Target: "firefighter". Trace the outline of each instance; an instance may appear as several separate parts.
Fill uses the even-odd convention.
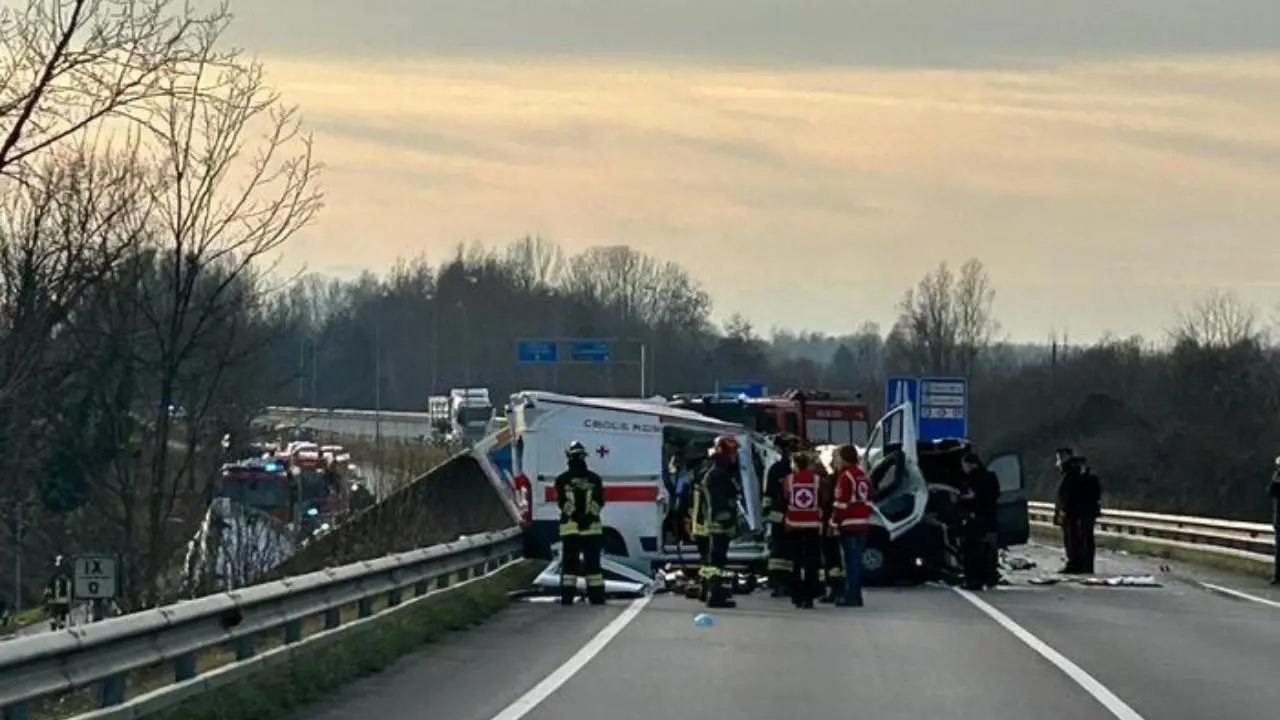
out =
[[[690,582],[686,587],[686,597],[704,602],[708,600],[707,592],[709,585],[710,564],[709,553],[710,545],[708,503],[703,475],[700,468],[691,468],[692,477],[687,490],[689,498],[689,532],[694,541],[699,557],[697,582]]]
[[[774,443],[781,456],[766,472],[762,505],[766,521],[769,525],[769,554],[767,568],[772,597],[793,596],[788,584],[794,576],[793,552],[789,545],[790,535],[784,530],[784,512],[786,501],[783,486],[784,479],[791,473],[793,456],[797,449],[797,438],[783,434],[774,437]]]
[[[44,590],[44,599],[51,621],[51,628],[55,630],[67,628],[72,601],[72,581],[68,573],[66,558],[60,555],[55,558],[53,574]]]
[[[706,606],[713,608],[735,608],[737,603],[731,599],[727,581],[727,568],[729,544],[737,530],[738,515],[737,510],[740,493],[739,444],[733,436],[724,435],[716,438],[710,452],[712,463],[702,480],[707,508],[707,531],[709,538],[706,571],[703,578]]]
[[[845,579],[844,562],[841,550],[841,539],[838,531],[831,523],[833,509],[834,479],[830,474],[825,472],[820,475],[820,506],[822,513],[824,530],[821,543],[822,566],[820,574],[822,582],[825,586],[825,594],[820,598],[820,602],[826,604],[834,604],[843,592]]]
[[[798,608],[814,609],[814,602],[822,595],[821,572],[822,514],[818,499],[820,488],[820,479],[811,467],[811,458],[802,452],[792,456],[793,471],[784,477],[782,482],[784,503],[783,512],[787,546],[791,550],[792,572],[789,585],[793,604]]]
[[[832,512],[830,518],[831,531],[839,538],[844,564],[844,585],[836,602],[836,606],[863,607],[862,584],[862,556],[872,515],[871,502],[873,491],[871,480],[861,468],[857,448],[848,444],[836,448],[832,464],[837,474],[833,489]]]
[[[560,517],[559,534],[562,542],[561,605],[573,605],[576,599],[578,576],[585,576],[588,601],[595,606],[605,604],[605,586],[601,567],[602,511],[604,504],[602,478],[587,467],[587,450],[580,441],[572,441],[566,448],[567,470],[556,478],[555,485]]]

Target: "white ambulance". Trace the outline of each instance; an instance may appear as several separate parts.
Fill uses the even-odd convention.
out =
[[[778,456],[765,440],[739,426],[643,399],[586,398],[530,390],[512,395],[508,429],[486,441],[481,449],[507,479],[526,525],[526,552],[533,557],[550,557],[551,546],[558,540],[558,515],[554,479],[566,469],[565,448],[575,440],[589,448],[588,466],[604,479],[603,550],[616,562],[644,573],[669,562],[696,563],[696,550],[692,545],[672,543],[674,527],[666,523],[680,479],[667,470],[673,453],[709,448],[717,435],[736,436],[742,449],[742,526],[729,558],[734,565],[759,565],[767,558],[760,504],[760,490],[764,469]]]

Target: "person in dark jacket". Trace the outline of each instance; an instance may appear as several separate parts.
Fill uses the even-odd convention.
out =
[[[1061,573],[1066,574],[1093,574],[1096,551],[1095,534],[1095,524],[1101,512],[1101,482],[1097,475],[1088,467],[1087,460],[1070,449],[1062,448],[1057,451],[1057,464],[1062,477],[1058,490],[1054,516],[1056,522],[1062,526],[1067,562]]]
[[[1280,455],[1275,459],[1275,469],[1270,483],[1269,492],[1272,507],[1273,521],[1273,529],[1275,533],[1275,553],[1272,585],[1280,585]]]
[[[781,457],[768,468],[765,476],[762,507],[766,521],[769,525],[769,538],[767,574],[772,597],[789,597],[793,568],[794,554],[788,543],[789,537],[784,528],[784,515],[787,502],[783,490],[784,479],[790,474],[793,456],[798,447],[798,439],[783,433],[774,438],[774,444]]]
[[[567,469],[555,479],[556,498],[560,513],[559,533],[562,544],[561,584],[561,605],[573,605],[577,596],[577,582],[579,575],[585,576],[588,601],[594,605],[605,605],[605,585],[601,567],[602,539],[602,514],[604,499],[602,478],[587,467],[587,451],[582,442],[572,441],[566,449]]]
[[[712,465],[701,480],[707,503],[708,526],[707,531],[709,538],[708,561],[703,580],[706,591],[706,605],[712,608],[735,608],[737,603],[731,599],[727,581],[728,547],[737,530],[738,520],[738,501],[741,493],[739,461],[739,444],[733,436],[725,435],[716,438],[711,451]]]
[[[999,581],[998,552],[998,512],[1000,489],[998,478],[986,467],[975,453],[968,452],[961,459],[961,468],[963,472],[961,500],[966,514],[962,534],[962,548],[965,588],[971,590],[980,590],[998,585]]]

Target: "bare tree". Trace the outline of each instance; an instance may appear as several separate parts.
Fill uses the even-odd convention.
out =
[[[83,134],[113,117],[150,121],[154,108],[152,102],[167,95],[172,76],[189,72],[192,63],[223,59],[213,55],[210,43],[230,19],[225,4],[202,14],[190,4],[166,0],[26,0],[22,7],[6,7],[0,13],[0,174],[22,177],[29,161],[46,149]]]
[[[1257,309],[1241,301],[1233,292],[1214,290],[1187,311],[1179,311],[1177,325],[1171,333],[1174,342],[1187,342],[1203,348],[1227,348],[1245,342],[1262,342],[1265,334],[1259,325]]]
[[[980,261],[972,258],[962,266],[958,277],[945,262],[921,279],[915,288],[907,290],[899,304],[899,317],[888,339],[888,344],[899,360],[908,364],[916,371],[938,374],[949,373],[971,375],[976,369],[978,360],[988,348],[998,329],[992,307],[995,292]]]
[[[944,261],[932,272],[925,275],[914,288],[906,291],[899,303],[899,316],[891,333],[894,347],[907,355],[906,359],[917,371],[938,374],[953,372],[959,330],[955,321],[955,275]]]
[[[140,389],[149,417],[143,442],[147,487],[138,580],[149,584],[162,575],[172,543],[167,522],[181,494],[197,492],[196,472],[201,445],[213,445],[221,434],[215,409],[229,385],[229,372],[249,361],[264,339],[253,335],[247,325],[263,306],[259,275],[272,253],[314,218],[322,205],[309,138],[301,134],[296,115],[264,81],[262,67],[255,62],[214,52],[219,27],[210,28],[203,44],[210,50],[182,72],[167,76],[146,132],[158,158],[150,197],[159,209],[152,249],[146,260],[147,280],[138,284],[127,308],[145,341],[133,343],[145,380]],[[266,133],[255,142],[250,134],[262,126]]]
[[[562,249],[557,245],[539,236],[527,236],[508,245],[505,251],[504,266],[515,289],[519,291],[531,293],[552,288],[560,281],[565,269],[566,260]]]
[[[975,258],[965,262],[953,290],[953,308],[955,316],[957,348],[960,372],[966,376],[972,375],[976,370],[980,357],[990,346],[999,330],[999,325],[994,316],[993,309],[995,291],[983,264]]]
[[[565,291],[592,304],[606,306],[625,322],[648,322],[661,325],[689,324],[703,321],[711,300],[678,264],[658,260],[627,246],[607,246],[588,249],[570,260],[565,279]]]

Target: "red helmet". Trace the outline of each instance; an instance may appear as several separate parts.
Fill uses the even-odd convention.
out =
[[[712,454],[723,457],[736,458],[740,447],[736,438],[730,435],[722,435],[715,438],[712,448]]]

